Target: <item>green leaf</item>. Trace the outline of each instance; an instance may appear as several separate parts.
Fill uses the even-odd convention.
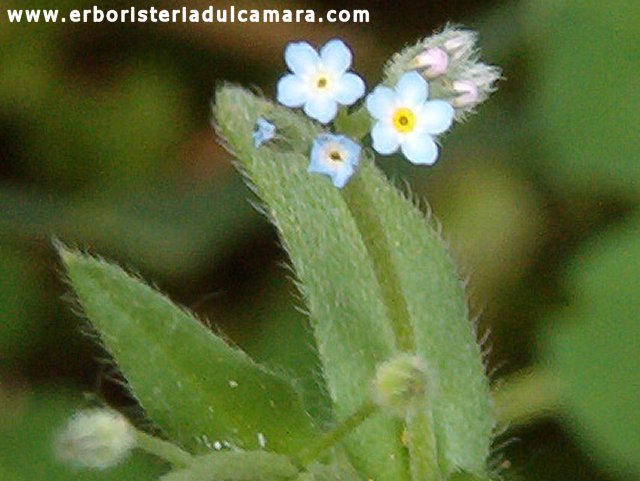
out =
[[[129,383],[132,391],[151,418],[174,440],[190,450],[205,451],[217,442],[226,442],[244,449],[256,449],[266,442],[266,449],[289,454],[315,437],[316,432],[311,420],[302,407],[299,396],[288,381],[255,363],[243,352],[230,346],[189,313],[177,307],[166,298],[118,267],[101,260],[61,248],[61,255],[70,280],[82,307]]]
[[[221,132],[240,161],[240,166],[265,204],[267,212],[277,227],[294,266],[307,303],[329,389],[339,420],[355,412],[369,396],[370,384],[377,365],[399,351],[414,348],[424,357],[430,369],[433,386],[429,401],[433,409],[441,467],[445,473],[459,469],[483,475],[494,423],[489,402],[488,385],[472,326],[468,319],[464,293],[453,265],[440,238],[417,208],[387,181],[374,165],[367,161],[343,193],[322,176],[307,174],[308,154],[312,141],[321,131],[318,125],[235,87],[225,87],[218,91],[215,113]],[[402,425],[385,414],[370,419],[347,439],[346,443],[355,466],[366,476],[383,481],[409,480],[407,450],[401,441]],[[296,134],[288,139],[294,148],[291,152],[283,153],[266,146],[258,150],[253,147],[250,134],[259,115],[272,120],[278,128]],[[399,319],[404,312],[409,319]]]
[[[613,471],[624,471],[640,480],[640,412],[638,402],[640,395],[640,371],[637,366],[640,358],[640,324],[638,320],[638,309],[640,269],[640,244],[638,237],[640,222],[636,221],[617,231],[601,237],[580,253],[570,270],[570,281],[574,291],[570,308],[552,321],[553,330],[548,333],[547,359],[562,383],[562,391],[568,422],[593,455]]]
[[[375,205],[380,224],[384,230],[384,237],[378,237],[375,242],[386,244],[405,299],[418,353],[427,361],[433,386],[428,399],[432,407],[441,466],[445,473],[459,469],[483,475],[490,448],[494,419],[489,396],[489,389],[479,345],[476,341],[473,326],[469,320],[465,294],[455,267],[438,233],[421,212],[384,178],[383,174],[372,165],[364,165],[360,172],[361,181],[371,205]]]
[[[341,194],[326,178],[306,173],[307,156],[297,152],[307,152],[320,130],[316,125],[284,109],[277,108],[239,88],[227,87],[217,91],[215,115],[220,128],[267,208],[268,214],[279,229],[284,246],[288,250],[308,306],[328,387],[339,420],[355,412],[368,397],[376,365],[390,357],[394,351],[393,333],[389,325],[374,271],[359,233]],[[406,480],[405,451],[400,441],[401,427],[393,417],[382,414],[370,419],[352,435],[348,443],[355,466],[371,476],[384,481]],[[254,150],[251,135],[256,119],[261,115],[275,122],[277,128],[291,132],[290,140],[297,151],[283,152],[268,148]]]
[[[535,45],[536,76],[533,80],[534,94],[532,104],[549,153],[545,166],[551,180],[564,190],[613,191],[637,197],[640,192],[640,138],[631,126],[640,124],[640,90],[637,86],[637,76],[640,65],[638,46],[640,42],[640,23],[637,18],[637,0],[618,0],[610,2],[595,0],[567,0],[560,2],[539,1],[531,3],[532,8],[526,17],[531,31],[535,31],[535,37],[530,39]]]

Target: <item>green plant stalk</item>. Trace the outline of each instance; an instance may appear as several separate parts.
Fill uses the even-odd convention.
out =
[[[362,176],[356,174],[343,191],[344,198],[351,212],[371,258],[376,276],[381,288],[388,315],[395,335],[397,347],[400,351],[409,352],[415,352],[416,346],[407,306],[402,292],[398,275],[391,259],[390,248],[373,203],[362,183]]]
[[[136,439],[137,447],[148,453],[158,457],[168,462],[175,468],[183,468],[188,466],[193,459],[191,455],[177,446],[169,442],[137,430],[136,433]]]
[[[327,433],[315,444],[304,449],[296,456],[296,460],[301,467],[306,467],[316,460],[325,452],[340,442],[353,431],[357,428],[379,409],[378,405],[370,401],[363,404],[360,409],[344,420],[333,430]]]

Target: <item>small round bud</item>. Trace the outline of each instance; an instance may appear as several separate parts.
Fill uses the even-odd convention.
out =
[[[415,399],[423,395],[427,388],[427,370],[424,361],[416,355],[404,353],[378,366],[373,384],[374,388],[374,401],[381,406],[395,409],[399,414],[405,414],[407,410]]]
[[[55,447],[56,453],[61,460],[86,468],[104,469],[114,466],[124,459],[135,446],[136,442],[135,430],[124,416],[114,410],[106,409],[93,409],[77,412],[68,422],[58,435]]]
[[[440,76],[446,73],[449,65],[449,56],[443,49],[436,47],[429,48],[417,55],[413,62],[414,68],[425,69],[422,74],[428,79],[432,79]]]
[[[458,80],[453,83],[453,89],[458,95],[452,101],[452,105],[456,108],[471,108],[480,102],[480,93],[476,84],[476,83],[470,80]]]

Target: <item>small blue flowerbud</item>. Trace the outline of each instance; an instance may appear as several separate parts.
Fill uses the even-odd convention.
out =
[[[262,117],[258,117],[256,124],[255,129],[252,134],[254,142],[254,146],[258,148],[275,137],[276,129],[275,125],[270,122]]]

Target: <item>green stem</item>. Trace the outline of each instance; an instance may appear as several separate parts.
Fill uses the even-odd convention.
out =
[[[494,389],[493,396],[496,407],[499,426],[516,425],[524,425],[551,414],[557,410],[560,405],[561,391],[561,386],[557,378],[543,367],[534,367],[513,375],[505,380],[498,389]]]
[[[415,408],[410,411],[406,418],[406,442],[409,452],[411,460],[410,466],[411,470],[411,476],[413,480],[441,481],[442,477],[440,467],[438,463],[438,455],[433,422],[432,412],[428,404],[427,396],[422,396]]]
[[[193,459],[191,455],[177,446],[169,442],[137,430],[136,435],[137,447],[148,453],[156,456],[170,463],[173,467],[180,468],[186,467]]]
[[[391,248],[386,237],[384,230],[376,213],[374,203],[367,191],[363,177],[367,168],[376,168],[365,163],[362,167],[360,173],[353,178],[343,191],[344,197],[370,255],[378,282],[381,288],[384,301],[394,332],[398,349],[407,352],[415,352],[415,342],[407,305],[403,295],[398,274],[391,257]]]
[[[356,429],[373,414],[378,410],[378,406],[372,402],[366,402],[354,413],[340,423],[337,427],[320,438],[318,442],[302,450],[296,457],[299,464],[304,468],[319,458],[323,453],[343,440],[348,435]]]

